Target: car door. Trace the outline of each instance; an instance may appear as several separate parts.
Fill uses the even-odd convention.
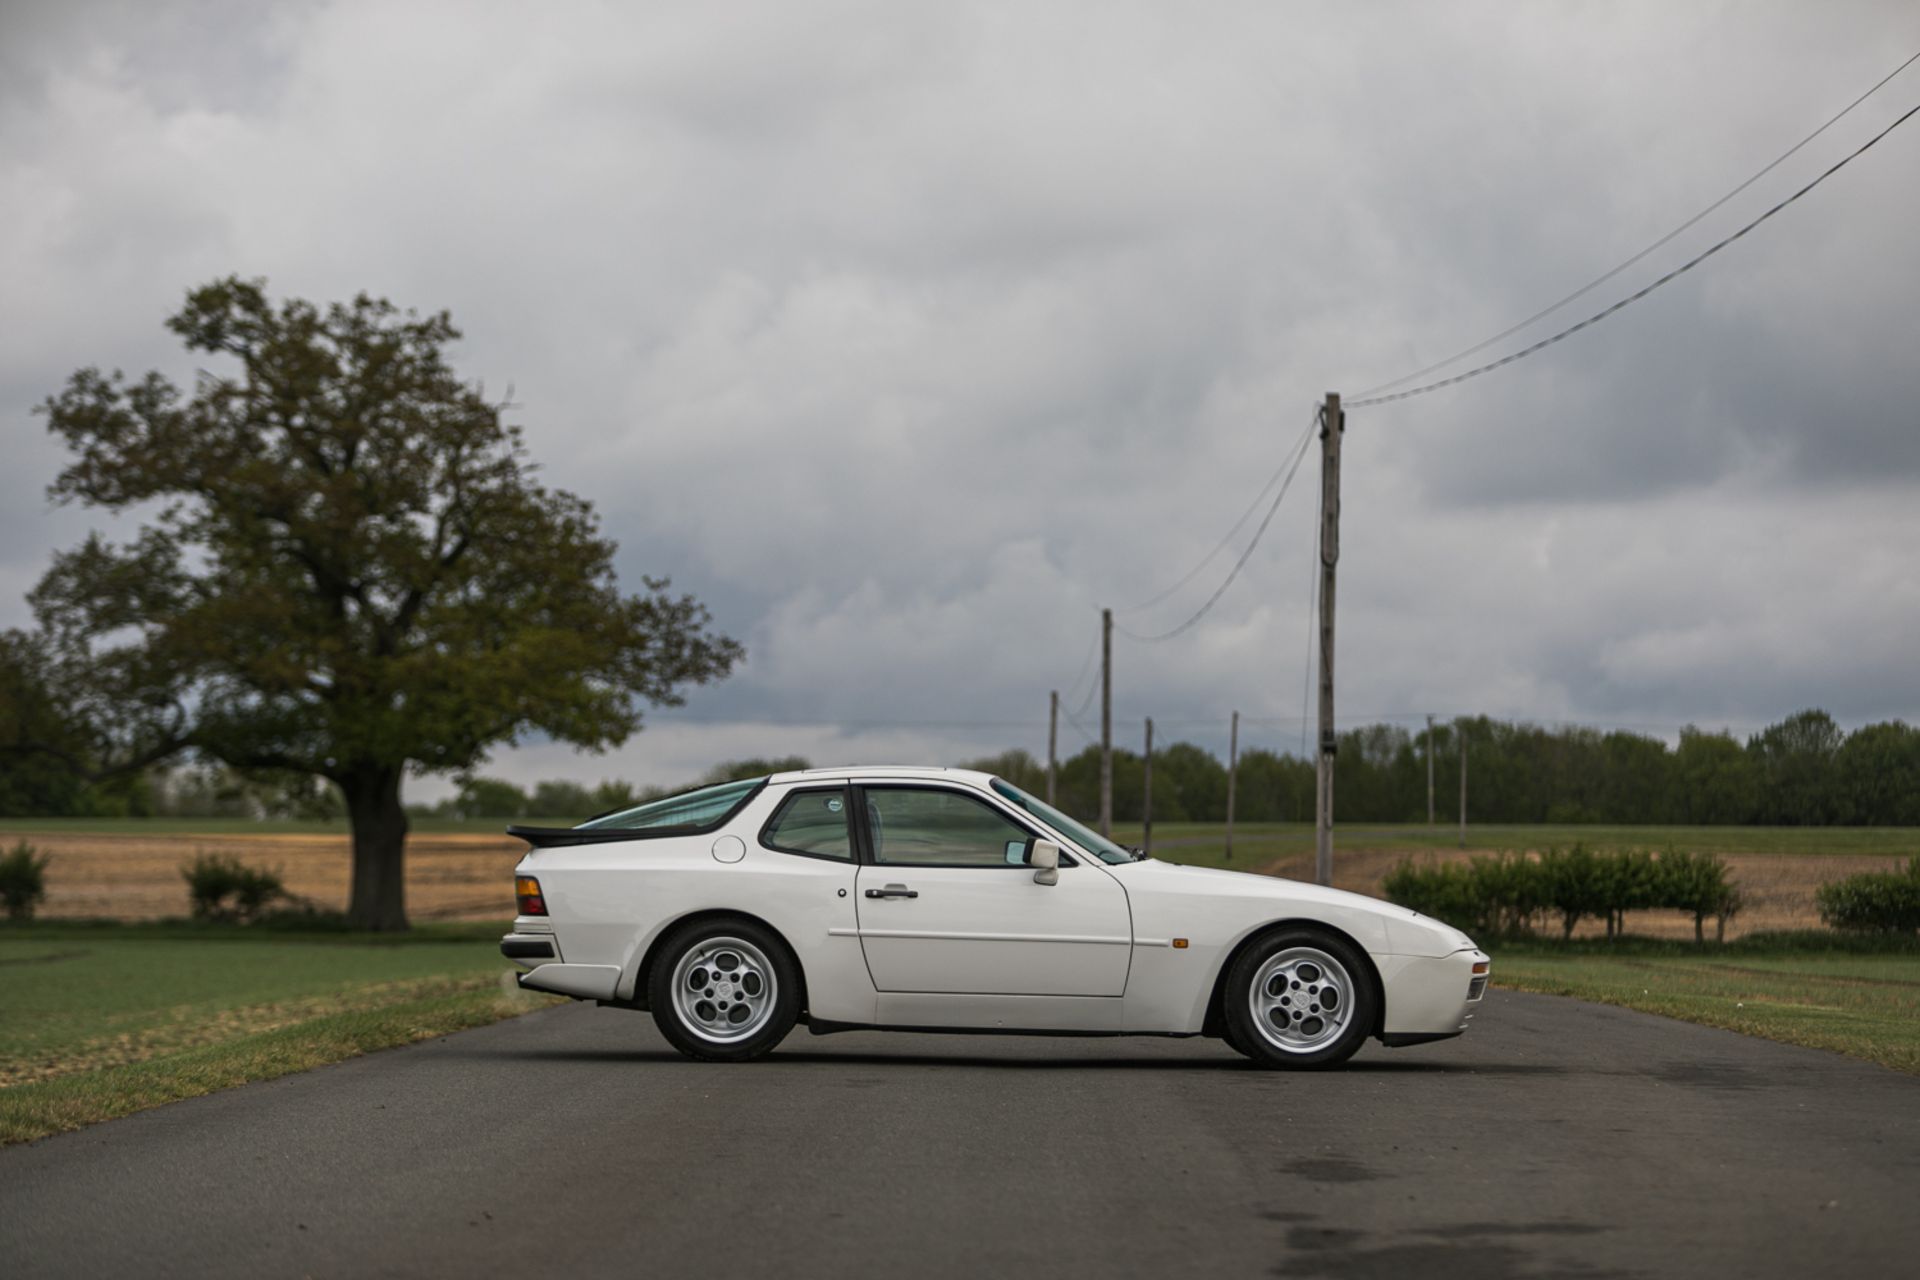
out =
[[[1115,878],[1095,863],[1063,857],[1056,884],[1038,884],[1023,857],[1037,834],[1000,807],[965,789],[930,785],[870,785],[856,789],[856,827],[863,839],[862,864],[857,874],[859,930],[870,976],[879,992],[1118,997],[1124,992],[1131,954],[1131,923],[1125,892]]]

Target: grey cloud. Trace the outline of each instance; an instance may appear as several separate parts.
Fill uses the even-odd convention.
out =
[[[0,625],[25,616],[17,595],[86,517],[32,515],[60,458],[27,410],[81,364],[193,371],[159,326],[189,284],[235,270],[311,298],[370,291],[457,317],[461,367],[512,398],[549,480],[597,501],[628,577],[669,572],[752,650],[740,675],[657,717],[620,759],[669,774],[706,750],[955,753],[1019,738],[951,728],[839,731],[825,721],[1026,721],[1080,668],[1099,605],[1143,600],[1206,553],[1298,437],[1319,394],[1406,371],[1502,327],[1668,230],[1892,67],[1912,26],[1902,5],[1742,6],[1737,13],[1637,3],[1586,14],[1507,6],[1236,7],[1178,16],[1157,6],[627,8],[321,4],[10,11],[0,128],[0,287],[11,322],[0,365],[10,467],[0,477]],[[1913,547],[1920,449],[1910,337],[1920,252],[1903,223],[1920,198],[1911,139],[1897,134],[1853,170],[1681,283],[1551,352],[1456,390],[1353,415],[1348,447],[1341,704],[1357,713],[1479,710],[1554,718],[1763,721],[1813,702],[1856,716],[1920,712],[1920,691],[1893,637],[1920,631],[1920,592],[1910,560],[1861,558],[1859,546]],[[1235,707],[1276,724],[1299,713],[1316,473],[1310,460],[1262,548],[1204,626],[1167,645],[1119,647],[1121,713],[1211,722]],[[1165,604],[1122,620],[1147,633],[1173,625],[1207,595],[1230,555]],[[550,767],[565,749],[528,744],[499,767]],[[1817,638],[1846,636],[1844,663]]]

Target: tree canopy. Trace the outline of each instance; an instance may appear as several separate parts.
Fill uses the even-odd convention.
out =
[[[9,640],[8,663],[65,712],[59,737],[33,739],[27,722],[18,742],[91,774],[128,770],[188,749],[235,767],[321,775],[340,787],[355,829],[354,922],[374,929],[406,926],[400,872],[406,821],[399,788],[407,770],[468,771],[494,746],[534,731],[596,750],[619,743],[641,726],[641,704],[678,704],[683,687],[724,677],[743,653],[692,596],[670,594],[668,578],[643,577],[643,592],[624,594],[613,572],[614,549],[585,498],[538,483],[519,428],[447,363],[446,348],[460,336],[446,313],[422,316],[366,296],[321,308],[302,300],[270,301],[261,282],[228,278],[195,290],[168,324],[190,350],[219,359],[222,370],[201,372],[190,394],[155,372],[136,380],[83,367],[42,411],[73,457],[49,489],[54,500],[144,515],[142,527],[124,544],[94,536],[60,555],[30,596],[41,634]]]

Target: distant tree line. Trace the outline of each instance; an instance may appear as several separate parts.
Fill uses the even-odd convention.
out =
[[[1466,738],[1470,822],[1496,823],[1920,826],[1920,730],[1896,720],[1845,732],[1823,711],[1808,709],[1741,741],[1726,733],[1684,728],[1675,746],[1641,734],[1475,718],[1434,729],[1435,782],[1441,821],[1457,818],[1459,733]],[[0,814],[19,815],[326,816],[340,812],[337,796],[317,779],[214,767],[157,771],[107,786],[84,787],[62,772],[0,761]],[[571,780],[547,780],[528,787],[481,775],[462,778],[455,794],[435,804],[410,806],[414,815],[571,821],[701,785],[809,766],[803,758],[725,761],[695,781],[645,787],[612,780],[590,787]],[[1378,723],[1340,734],[1335,769],[1336,808],[1342,822],[1423,822],[1427,813],[1427,732]],[[1225,819],[1227,782],[1225,763],[1200,746],[1180,741],[1154,752],[1154,818],[1160,822],[1217,822]],[[1240,755],[1235,814],[1245,822],[1310,821],[1313,813],[1314,766],[1298,756],[1251,748]],[[1056,793],[1061,807],[1085,821],[1096,820],[1099,807],[1099,750],[1091,745],[1059,764]],[[1136,824],[1142,817],[1144,762],[1140,752],[1114,750],[1115,821]],[[1044,797],[1045,764],[1023,749],[965,762]]]
[[[463,778],[455,794],[433,805],[414,805],[411,810],[416,816],[467,818],[536,819],[549,822],[576,821],[680,793],[688,789],[811,767],[803,757],[744,759],[722,762],[688,785],[637,787],[621,781],[604,781],[592,788],[567,780],[541,781],[525,789],[505,780],[483,777]]]
[[[1741,743],[1728,733],[1685,728],[1674,747],[1650,736],[1577,727],[1556,728],[1477,717],[1433,730],[1437,808],[1442,822],[1457,819],[1460,733],[1465,734],[1470,822],[1734,825],[1920,825],[1920,730],[1897,720],[1867,725],[1847,734],[1822,710],[1807,710],[1788,717]],[[1342,822],[1425,822],[1427,815],[1427,731],[1377,723],[1339,734],[1335,765],[1336,810]],[[1188,742],[1154,751],[1153,802],[1155,821],[1223,821],[1227,771],[1219,758]],[[1307,821],[1313,816],[1314,766],[1310,760],[1256,749],[1240,754],[1235,815],[1244,822]],[[1100,751],[1091,745],[1058,766],[1057,793],[1061,807],[1084,820],[1098,816]],[[1114,752],[1114,820],[1133,824],[1142,818],[1143,760],[1139,753]],[[1023,750],[971,762],[1043,796],[1045,765]]]

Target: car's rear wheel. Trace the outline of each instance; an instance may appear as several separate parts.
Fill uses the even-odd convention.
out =
[[[797,965],[783,941],[765,927],[744,919],[717,919],[688,923],[664,940],[649,979],[649,1006],[662,1035],[684,1055],[707,1061],[745,1061],[764,1055],[781,1042],[798,1020],[800,979]]]
[[[1351,1058],[1373,1028],[1377,1012],[1366,959],[1352,944],[1329,932],[1306,926],[1276,929],[1243,950],[1229,969],[1225,993],[1225,1038],[1232,1047],[1263,1066],[1286,1069],[1311,1069],[1335,1066]]]

